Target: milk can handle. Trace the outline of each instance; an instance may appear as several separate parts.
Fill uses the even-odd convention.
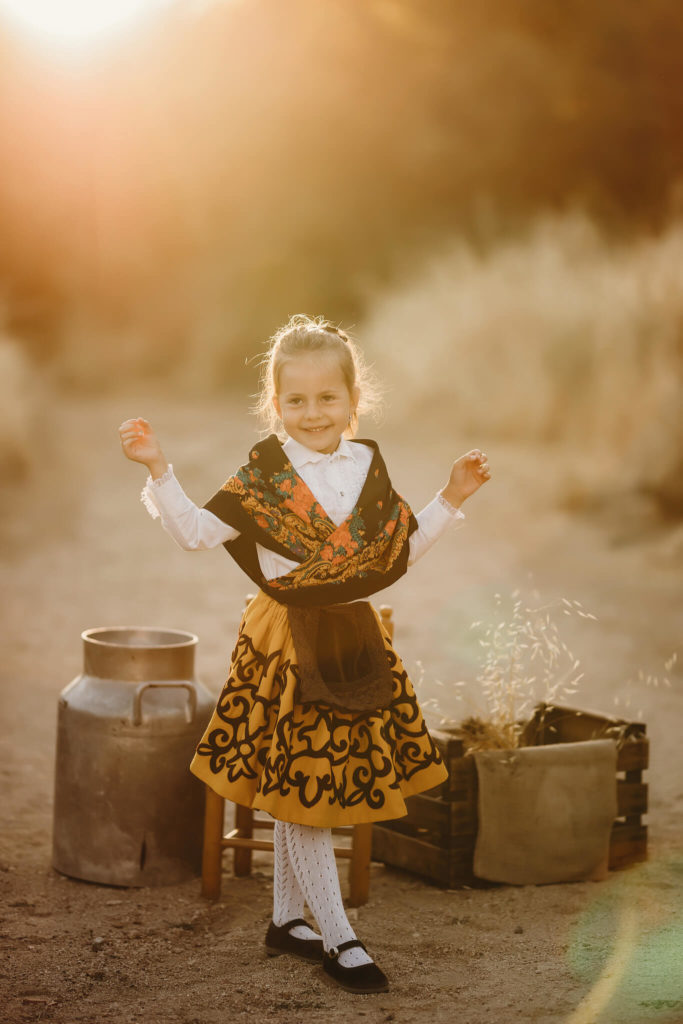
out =
[[[189,699],[186,711],[186,718],[189,724],[194,720],[196,710],[197,698],[196,688],[190,682],[183,682],[171,681],[165,682],[161,682],[146,682],[138,686],[134,694],[132,721],[133,725],[138,726],[142,724],[142,696],[145,690],[151,688],[159,688],[163,687],[172,688],[183,688],[187,690]]]

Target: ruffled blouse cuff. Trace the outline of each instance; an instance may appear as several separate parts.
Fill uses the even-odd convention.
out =
[[[441,492],[437,492],[436,498],[440,506],[451,516],[455,519],[466,519],[465,515],[461,509],[457,508],[447,501]]]
[[[160,517],[160,513],[153,496],[155,491],[173,478],[173,467],[170,463],[167,469],[162,476],[155,480],[149,475],[140,496],[141,501],[152,518],[155,519]]]

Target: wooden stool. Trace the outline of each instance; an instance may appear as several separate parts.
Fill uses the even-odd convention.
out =
[[[256,817],[252,809],[237,804],[235,810],[235,828],[224,836],[223,831],[224,799],[206,786],[206,800],[201,893],[206,899],[217,900],[221,892],[222,854],[224,849],[234,849],[234,875],[245,876],[251,873],[253,850],[273,851],[274,845],[272,839],[257,839],[253,837],[254,831],[274,829],[274,821]],[[349,905],[355,907],[363,904],[368,900],[370,859],[372,840],[372,823],[332,829],[333,834],[351,835],[352,842],[350,847],[335,847],[334,851],[337,857],[349,859]]]
[[[273,839],[254,839],[254,831],[273,830],[274,824],[273,820],[256,817],[251,808],[239,805],[235,809],[235,828],[223,836],[224,810],[225,799],[206,785],[201,894],[207,899],[218,900],[221,891],[222,853],[226,848],[234,849],[234,875],[247,877],[251,872],[253,850],[274,851]],[[332,829],[333,834],[351,835],[351,847],[334,847],[336,857],[349,859],[349,905],[355,907],[362,905],[367,901],[369,893],[369,877],[372,840],[372,822],[357,825]],[[393,635],[392,608],[383,604],[380,608],[381,622],[392,639]]]

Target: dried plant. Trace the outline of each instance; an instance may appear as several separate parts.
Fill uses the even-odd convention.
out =
[[[460,680],[446,686],[439,680],[434,681],[444,695],[443,703],[434,697],[424,697],[420,691],[425,690],[424,669],[419,661],[416,686],[423,709],[435,717],[439,727],[457,732],[468,751],[487,749],[509,749],[537,742],[539,735],[546,732],[557,734],[563,720],[556,705],[576,694],[583,673],[579,671],[580,663],[561,636],[559,615],[595,620],[596,616],[585,610],[579,601],[564,598],[540,605],[540,593],[533,589],[530,600],[524,599],[518,589],[512,592],[509,609],[500,594],[495,594],[495,623],[472,622],[470,629],[478,632],[477,645],[481,653],[476,681],[480,699],[473,698],[473,683]],[[627,717],[606,720],[595,733],[595,738],[606,737],[614,739],[619,747],[644,733],[637,725],[643,718],[642,708],[635,712],[633,706],[634,687],[671,688],[678,661],[677,653],[673,652],[663,665],[663,673],[649,675],[641,668],[626,682],[624,692],[613,700],[618,713]],[[476,709],[460,720],[454,716],[455,705]],[[566,708],[567,718],[582,717],[583,711]]]
[[[660,675],[646,674],[643,669],[639,668],[636,676],[628,679],[625,685],[625,694],[614,697],[614,705],[622,712],[633,713],[633,686],[644,686],[655,689],[672,687],[671,676],[676,669],[677,661],[677,652],[673,652],[671,656],[664,661],[664,673]],[[637,720],[642,720],[643,711],[640,707],[636,713]]]
[[[481,650],[481,661],[476,679],[484,707],[456,724],[470,750],[489,748],[509,749],[519,746],[524,727],[535,705],[542,701],[548,704],[563,700],[575,694],[583,673],[579,671],[580,663],[561,636],[558,614],[595,620],[596,616],[585,610],[579,601],[566,599],[539,605],[539,591],[533,591],[530,599],[524,598],[519,589],[512,592],[509,609],[500,594],[494,594],[496,623],[473,622],[470,628],[479,631],[478,644]],[[441,714],[443,725],[453,726],[452,716],[445,716],[436,699],[424,701],[425,708]],[[464,680],[454,684],[454,699],[459,702],[465,699],[469,686]]]

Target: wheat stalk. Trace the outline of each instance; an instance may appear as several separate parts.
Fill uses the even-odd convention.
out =
[[[478,714],[469,716],[457,724],[468,749],[498,748],[505,749],[519,746],[525,723],[537,702],[555,703],[575,694],[583,673],[579,671],[580,663],[561,636],[558,621],[559,614],[593,620],[597,617],[585,610],[579,601],[564,598],[541,605],[539,592],[534,590],[529,600],[517,589],[511,593],[511,607],[507,609],[500,594],[494,594],[495,622],[487,624],[480,621],[472,622],[470,629],[479,631],[478,642],[481,653],[479,668],[476,678],[483,706]],[[435,697],[422,702],[424,707],[441,715],[441,724],[453,725],[453,720],[446,716]],[[459,680],[448,693],[458,703],[467,695],[468,683]],[[425,670],[419,665],[420,675],[416,687],[422,684]]]

